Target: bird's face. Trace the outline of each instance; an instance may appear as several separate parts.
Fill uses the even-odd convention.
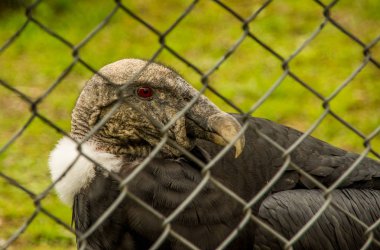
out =
[[[73,112],[72,119],[72,136],[80,140],[105,116],[113,109],[115,103],[121,100],[120,104],[110,117],[90,139],[97,145],[98,149],[115,154],[130,154],[138,156],[146,156],[160,140],[162,136],[160,128],[167,124],[199,93],[174,71],[164,66],[153,63],[144,68],[146,61],[135,59],[125,59],[105,66],[99,71],[102,76],[96,75],[88,81],[79,98]],[[196,138],[205,139],[224,146],[233,139],[241,128],[238,122],[231,116],[220,110],[209,100],[201,95],[191,108],[182,116],[178,118],[168,130],[168,136],[179,145],[188,150],[193,147]],[[178,155],[181,153],[174,147],[166,144],[161,151],[165,155]],[[243,136],[235,143],[236,155],[240,154],[244,146],[244,138]]]

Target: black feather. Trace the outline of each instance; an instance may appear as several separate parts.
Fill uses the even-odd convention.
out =
[[[261,204],[259,215],[266,222],[274,229],[290,240],[312,217],[322,206],[325,201],[323,194],[320,190],[287,190],[271,195]],[[360,224],[331,205],[330,205],[321,216],[300,239],[294,244],[294,249],[360,249],[368,238],[370,236],[365,234],[366,229]],[[379,204],[380,198],[380,192],[376,190],[343,189],[332,191],[332,201],[346,211],[351,213],[367,225],[373,224],[380,216]],[[284,244],[262,227],[258,227],[256,235],[255,249],[282,249]],[[379,239],[380,233],[380,229],[375,229],[374,234],[375,238]],[[367,249],[379,249],[375,245]]]
[[[250,127],[245,134],[246,144],[243,152],[238,158],[234,158],[233,152],[229,152],[211,168],[212,176],[229,188],[243,199],[249,201],[272,177],[284,163],[283,153],[257,134],[257,130],[265,134],[284,148],[288,148],[303,134],[298,131],[260,118],[249,118]],[[214,249],[232,232],[244,215],[242,206],[214,185],[209,182],[189,205],[172,223],[172,228],[201,249]],[[203,178],[199,166],[183,157],[175,159],[155,158],[128,186],[128,190],[165,216],[169,215],[196,187]],[[251,210],[257,215],[260,207],[260,216],[286,237],[292,237],[318,210],[324,201],[320,191],[307,189],[316,187],[312,183],[295,171],[289,168],[273,189],[262,205],[258,202]],[[127,197],[109,218],[86,240],[91,249],[145,249],[152,245],[162,232],[161,221],[132,200]],[[371,224],[380,217],[380,193],[379,188],[380,164],[366,157],[339,187],[347,189],[333,191],[334,200],[343,207],[355,214],[366,223]],[[365,240],[364,228],[329,206],[324,214],[296,244],[294,249],[359,249]],[[291,154],[291,160],[327,187],[343,174],[359,156],[337,148],[312,137],[307,137]],[[115,199],[119,193],[119,184],[110,177],[98,172],[90,185],[82,190],[75,198],[73,218],[78,232],[85,232]],[[228,246],[231,249],[275,249],[282,247],[278,241],[260,228],[255,232],[255,225],[251,221]],[[204,162],[213,157],[223,148],[206,140],[197,140],[194,154]],[[183,249],[184,245],[169,236],[161,249]],[[123,178],[131,172],[130,168],[126,167],[118,174]],[[235,115],[242,122],[242,117]],[[124,163],[128,165],[127,158]]]

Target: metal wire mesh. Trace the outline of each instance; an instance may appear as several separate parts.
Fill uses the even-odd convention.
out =
[[[319,99],[324,111],[302,136],[288,148],[283,148],[275,141],[264,134],[258,132],[262,138],[283,152],[284,163],[274,177],[250,200],[246,201],[212,176],[211,169],[215,163],[234,145],[233,141],[213,159],[209,163],[205,164],[170,139],[167,132],[171,125],[189,109],[199,96],[195,98],[167,124],[162,126],[151,117],[146,117],[160,129],[163,135],[160,141],[150,155],[127,178],[123,180],[115,176],[120,182],[121,192],[119,196],[101,217],[92,225],[88,231],[80,235],[69,225],[43,206],[42,202],[52,191],[59,179],[45,188],[43,192],[37,193],[32,192],[28,186],[20,184],[12,174],[6,174],[5,169],[0,169],[0,176],[10,187],[18,189],[25,193],[34,204],[35,208],[22,225],[8,238],[0,242],[0,249],[9,248],[28,228],[39,214],[44,214],[73,234],[77,234],[79,241],[83,241],[82,249],[86,248],[86,239],[115,209],[127,196],[139,204],[162,222],[162,234],[150,249],[157,249],[169,237],[176,239],[189,249],[199,249],[194,244],[174,230],[171,224],[174,220],[199,193],[209,181],[243,206],[243,216],[238,226],[220,245],[217,249],[224,249],[250,221],[257,223],[284,244],[284,249],[292,249],[293,245],[303,236],[318,219],[329,206],[345,214],[357,222],[365,229],[368,239],[362,249],[367,249],[371,244],[380,247],[380,239],[375,238],[373,232],[380,223],[380,217],[373,225],[367,225],[353,214],[348,212],[333,201],[331,194],[358,165],[364,157],[371,153],[380,159],[380,154],[371,145],[371,141],[380,133],[380,125],[368,135],[358,129],[332,109],[330,104],[353,80],[365,68],[370,64],[380,71],[380,62],[372,55],[372,51],[380,39],[380,34],[370,42],[365,43],[338,22],[331,14],[338,0],[327,4],[322,1],[310,1],[309,5],[318,5],[323,16],[319,24],[308,38],[288,56],[284,56],[271,45],[266,43],[252,31],[256,18],[271,5],[276,5],[275,1],[263,1],[257,9],[248,17],[244,17],[240,14],[229,4],[224,1],[214,0],[212,3],[220,7],[220,11],[233,16],[240,24],[242,29],[240,37],[229,47],[221,58],[207,71],[202,70],[166,42],[167,38],[188,16],[192,14],[194,9],[201,1],[192,1],[169,27],[162,31],[130,9],[128,3],[118,0],[114,1],[114,8],[99,24],[78,43],[72,43],[62,34],[58,34],[45,23],[39,20],[39,16],[34,14],[34,10],[45,1],[38,0],[25,7],[26,20],[21,26],[0,48],[0,55],[11,48],[18,38],[32,24],[38,26],[40,31],[53,38],[70,50],[72,55],[72,61],[60,75],[43,94],[34,99],[4,79],[0,79],[0,85],[16,95],[30,107],[30,117],[22,127],[0,148],[0,156],[6,154],[10,148],[35,121],[39,120],[63,135],[69,136],[65,130],[40,112],[39,106],[62,82],[71,72],[74,66],[81,65],[93,73],[98,74],[97,70],[80,55],[82,48],[87,44],[99,33],[106,29],[110,21],[118,12],[129,16],[157,37],[159,47],[152,55],[148,62],[154,62],[158,56],[165,52],[176,58],[190,67],[193,71],[197,73],[203,85],[199,95],[209,90],[220,98],[237,112],[249,116],[255,113],[268,99],[283,82],[287,78],[291,78],[309,92]],[[168,216],[164,216],[133,194],[128,191],[128,184],[153,158],[166,143],[178,148],[182,153],[189,157],[201,167],[203,179],[188,197]],[[362,139],[365,149],[349,169],[328,188],[324,186],[317,180],[293,163],[290,155],[305,138],[317,129],[327,116],[331,116]],[[258,217],[252,213],[252,207],[266,195],[288,167],[293,168],[323,191],[326,201],[312,219],[295,235],[289,240],[273,229]],[[223,95],[219,89],[211,84],[210,78],[230,57],[246,41],[251,41],[265,50],[282,65],[282,74],[266,93],[262,96],[245,112],[236,104]],[[363,54],[362,61],[334,91],[327,96],[323,95],[310,84],[302,79],[291,66],[291,62],[323,32],[327,24],[331,25],[340,32],[359,46]],[[91,131],[84,140],[78,143],[78,147],[89,138],[108,120],[121,104],[125,100],[119,99],[113,106],[111,110]],[[243,127],[241,134],[250,127],[247,122]],[[90,160],[95,161],[88,156],[82,154]],[[138,106],[133,107],[139,111]]]

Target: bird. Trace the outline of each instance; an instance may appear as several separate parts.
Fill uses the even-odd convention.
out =
[[[149,249],[164,232],[163,220],[141,204],[145,204],[165,218],[171,215],[205,178],[205,173],[199,163],[209,164],[227,144],[232,146],[210,169],[210,177],[189,203],[170,222],[170,234],[158,245],[159,249],[186,249],[187,245],[177,235],[193,246],[200,249],[214,249],[222,246],[226,249],[282,249],[285,244],[251,220],[236,231],[237,235],[223,245],[245,217],[247,210],[242,203],[222,189],[220,185],[228,189],[242,200],[248,202],[266,185],[286,162],[282,149],[271,144],[270,139],[286,150],[304,134],[298,130],[261,118],[224,112],[206,97],[202,95],[174,70],[162,64],[138,59],[123,59],[104,66],[86,83],[73,108],[70,134],[59,140],[49,157],[49,165],[51,176],[60,199],[74,209],[72,217],[77,235],[77,247],[88,249]],[[266,194],[248,209],[252,213],[288,239],[294,236],[318,210],[325,202],[323,190],[289,165],[281,177]],[[358,165],[337,187],[331,194],[333,202],[347,208],[370,225],[380,217],[380,162],[364,156]],[[328,188],[358,159],[359,155],[333,146],[312,136],[306,136],[290,153],[290,161]],[[294,243],[294,249],[357,249],[367,241],[364,228],[330,206],[303,237]],[[123,190],[127,192],[116,208],[89,234],[81,238],[119,196]],[[119,183],[133,175],[124,188]],[[192,101],[186,113],[179,114]],[[143,162],[144,168],[134,173]],[[156,147],[161,143],[162,147],[156,152]],[[193,157],[189,157],[184,150],[188,151]],[[168,138],[162,143],[165,134]],[[248,128],[243,131],[244,123]]]

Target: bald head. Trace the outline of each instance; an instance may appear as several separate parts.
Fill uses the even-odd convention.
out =
[[[144,82],[159,83],[165,81],[169,81],[176,78],[179,75],[172,70],[162,65],[155,63],[150,63],[146,61],[139,59],[123,59],[107,65],[100,69],[99,72],[100,75],[95,75],[90,81],[101,83],[105,83],[110,81],[115,84],[125,84],[132,80],[137,81]],[[143,68],[145,70],[142,72]]]
[[[120,154],[132,154],[142,156],[147,155],[150,151],[161,139],[160,127],[156,125],[164,126],[194,98],[199,97],[185,115],[176,120],[168,131],[168,135],[181,146],[187,149],[191,149],[196,138],[206,139],[222,145],[232,140],[241,127],[234,118],[218,109],[215,105],[204,96],[200,96],[198,92],[174,71],[162,65],[148,62],[138,59],[124,59],[105,66],[87,82],[81,94],[73,111],[72,120],[72,136],[80,141],[97,122],[109,112],[114,104],[118,102],[120,105],[107,121],[90,139],[94,143],[103,151]],[[179,151],[166,144],[162,151],[168,155],[179,155]],[[245,140],[241,138],[236,145],[237,151],[241,152]],[[228,131],[222,127],[228,127]],[[152,118],[156,123],[152,123]]]

